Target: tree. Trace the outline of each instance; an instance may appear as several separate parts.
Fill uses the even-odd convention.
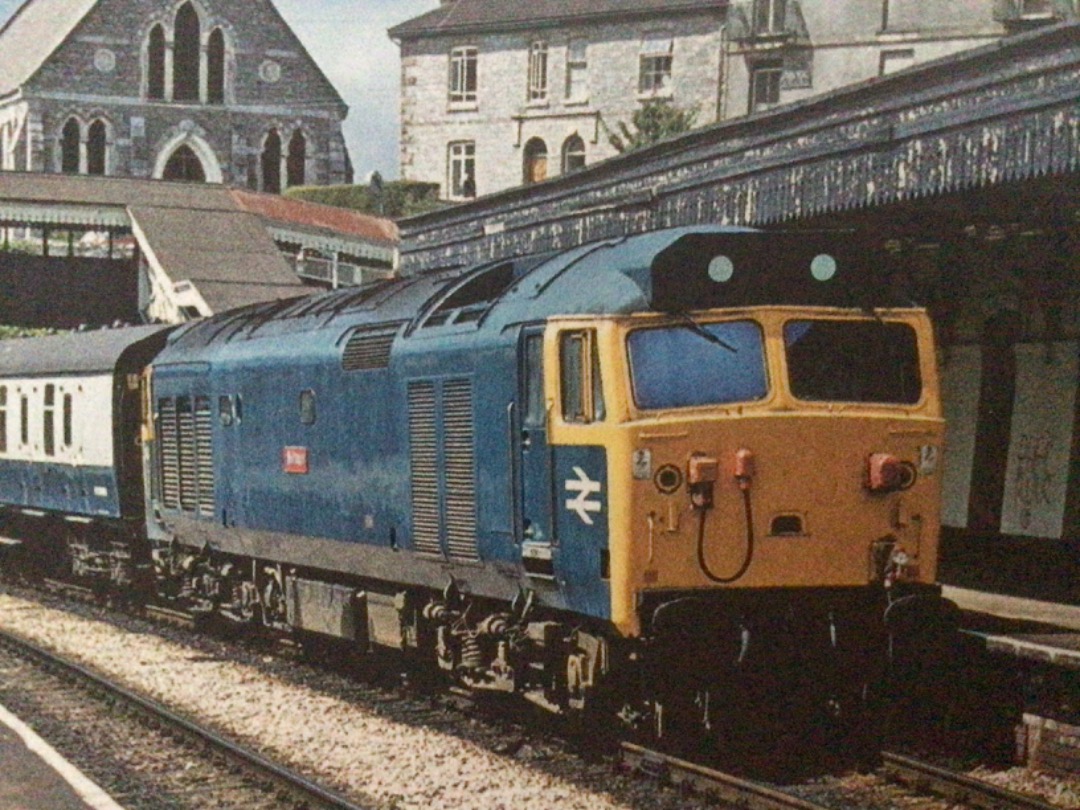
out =
[[[620,153],[635,150],[688,131],[694,127],[698,113],[696,108],[681,108],[666,100],[655,99],[646,101],[632,114],[630,126],[621,121],[616,124],[617,132],[613,132],[605,126],[610,144]]]
[[[438,199],[439,184],[410,181],[384,181],[377,172],[372,172],[367,185],[355,185],[290,187],[284,192],[285,196],[356,210],[368,214],[396,219],[425,213],[445,206]]]

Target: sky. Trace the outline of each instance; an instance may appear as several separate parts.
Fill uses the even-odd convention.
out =
[[[387,180],[398,177],[398,152],[399,116],[398,93],[400,66],[398,47],[385,33],[389,27],[437,7],[440,0],[272,0],[349,106],[349,112],[343,127],[358,183],[375,169]],[[0,0],[0,25],[21,5],[23,0]]]

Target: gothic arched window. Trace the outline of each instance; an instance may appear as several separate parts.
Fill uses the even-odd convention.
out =
[[[212,104],[223,104],[225,99],[225,41],[223,31],[219,28],[215,28],[210,34],[207,53],[208,87],[208,96],[207,101]]]
[[[192,149],[186,145],[180,145],[172,154],[166,164],[162,175],[163,179],[172,181],[205,182],[206,178],[205,171],[202,162]]]
[[[106,175],[107,128],[102,120],[96,120],[89,126],[87,141],[87,173],[93,175]]]
[[[80,154],[81,126],[75,117],[68,119],[63,128],[61,139],[61,169],[62,173],[77,174],[80,170]]]
[[[200,97],[200,24],[198,16],[191,3],[186,3],[177,10],[174,30],[173,99],[180,101],[198,101]]]
[[[305,181],[306,159],[306,140],[301,131],[297,130],[290,139],[286,167],[286,182],[287,186],[303,185]]]
[[[271,129],[266,138],[261,157],[262,191],[270,193],[281,193],[281,162],[282,146],[280,137],[276,129]]]
[[[165,96],[165,34],[162,25],[156,24],[150,31],[148,46],[147,77],[147,97],[152,100],[163,100]]]

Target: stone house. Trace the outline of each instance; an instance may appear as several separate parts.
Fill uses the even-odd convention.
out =
[[[542,180],[611,157],[618,152],[609,140],[646,102],[657,100],[695,111],[698,126],[756,113],[990,42],[1014,30],[1076,15],[1070,0],[719,0],[443,0],[438,8],[389,30],[401,52],[401,174],[404,179],[441,183],[444,198],[460,200]]]
[[[219,182],[275,193],[287,186],[351,182],[352,171],[340,126],[348,108],[270,0],[26,0],[0,30],[0,170],[121,176]]]

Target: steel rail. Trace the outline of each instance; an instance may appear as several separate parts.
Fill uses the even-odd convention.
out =
[[[890,777],[906,785],[971,807],[984,808],[988,810],[1061,810],[1052,804],[1016,792],[897,753],[883,752],[883,771]]]
[[[829,810],[824,806],[780,791],[757,782],[747,780],[628,742],[622,742],[621,747],[622,762],[630,769],[652,778],[712,795],[722,801],[747,810]]]
[[[135,693],[84,667],[6,631],[0,629],[0,645],[18,655],[65,677],[82,683],[101,692],[158,725],[174,731],[245,769],[256,778],[270,782],[291,793],[310,807],[325,808],[329,810],[371,810],[354,803],[339,793],[323,787],[305,777],[227,739],[177,714],[158,702]]]

